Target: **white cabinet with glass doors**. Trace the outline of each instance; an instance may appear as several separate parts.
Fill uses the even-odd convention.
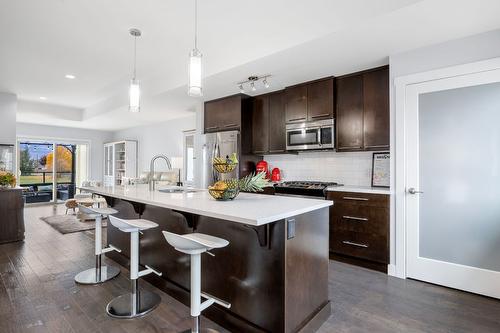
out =
[[[137,178],[137,142],[135,141],[126,140],[124,141],[113,142],[104,144],[104,175],[103,180],[105,186],[121,185],[123,177],[132,178]]]

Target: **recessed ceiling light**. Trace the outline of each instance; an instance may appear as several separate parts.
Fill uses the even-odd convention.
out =
[[[67,74],[66,76],[65,74],[65,78],[70,79],[74,79],[77,77],[71,74]]]
[[[43,96],[40,96],[39,99],[42,100],[46,100],[47,98]]]

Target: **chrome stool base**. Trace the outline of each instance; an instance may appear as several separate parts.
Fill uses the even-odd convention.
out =
[[[107,305],[106,310],[109,316],[114,318],[129,319],[143,316],[154,310],[161,302],[161,298],[158,294],[143,290],[141,290],[136,294],[130,293],[119,296],[114,299]],[[134,310],[134,304],[136,305]]]
[[[100,275],[97,268],[91,268],[81,272],[75,276],[75,282],[82,284],[97,284],[105,282],[116,277],[120,272],[120,268],[113,266],[101,266]]]

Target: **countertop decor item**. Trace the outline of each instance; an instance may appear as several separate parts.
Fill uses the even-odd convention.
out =
[[[382,152],[380,153],[373,153],[372,176],[372,187],[383,187],[390,188],[390,152]]]
[[[233,200],[238,195],[240,191],[253,192],[260,192],[264,187],[269,186],[269,182],[266,178],[266,172],[261,172],[257,174],[253,173],[241,179],[232,178],[218,181],[213,185],[208,188],[210,194],[214,199],[222,201]],[[234,152],[231,156],[232,157],[226,156],[226,158],[216,157],[213,160],[213,166],[216,171],[223,174],[232,172],[238,164],[237,156]]]
[[[215,170],[220,173],[227,173],[231,172],[237,167],[238,163],[237,157],[235,153],[233,153],[231,157],[227,156],[225,157],[227,158],[216,157],[213,159],[213,163],[212,163]]]
[[[0,188],[11,188],[15,187],[16,183],[16,178],[13,173],[4,171],[0,171]]]

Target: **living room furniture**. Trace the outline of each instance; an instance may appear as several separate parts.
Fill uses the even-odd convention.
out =
[[[0,189],[0,243],[14,242],[24,240],[24,234],[25,230],[24,223],[24,201],[21,188],[15,188],[11,189]]]

